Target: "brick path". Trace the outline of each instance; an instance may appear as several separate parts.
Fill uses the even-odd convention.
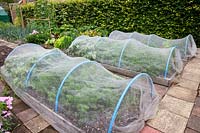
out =
[[[192,59],[185,67],[183,72],[179,80],[179,84],[173,85],[167,90],[167,88],[159,85],[155,85],[156,89],[161,97],[162,97],[161,101],[159,105],[159,110],[155,118],[151,120],[149,120],[144,128],[140,133],[159,133],[163,132],[168,133],[200,133],[200,93],[199,89],[200,79],[200,55],[199,53],[196,58]],[[15,129],[14,133],[56,133],[58,132],[54,129],[38,114],[19,99],[15,98],[13,103],[14,109],[13,107],[13,112],[19,119],[23,123]],[[17,45],[10,44],[5,45],[10,46],[13,48]],[[200,49],[197,50],[200,54]],[[0,45],[2,45],[1,40],[0,41]]]

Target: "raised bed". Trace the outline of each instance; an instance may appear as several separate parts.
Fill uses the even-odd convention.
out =
[[[136,72],[135,72],[121,68],[116,67],[105,64],[102,64],[104,67],[112,72],[117,73],[117,74],[122,75],[128,77],[133,77],[137,75],[138,74],[140,73]],[[152,79],[154,83],[168,87],[170,87],[175,80],[176,82],[176,76],[179,74],[175,73],[174,73],[171,78],[164,79],[161,77],[153,77]]]
[[[80,36],[73,41],[71,45],[66,51],[67,54],[72,56],[85,57],[89,59],[94,60],[102,64],[109,70],[120,74],[125,76],[132,77],[137,74],[144,72],[149,74],[153,79],[154,83],[161,84],[161,85],[170,86],[173,81],[177,75],[181,73],[183,69],[183,63],[181,59],[180,51],[176,47],[168,48],[156,48],[150,47],[134,39],[120,40],[115,40],[105,37],[100,37],[98,36],[94,37],[84,36]]]
[[[4,64],[1,68],[1,72],[2,76],[15,93],[26,103],[42,116],[49,123],[57,130],[62,133],[69,132],[109,132],[107,133],[116,132],[124,132],[128,130],[131,132],[139,132],[143,127],[146,120],[150,119],[155,115],[159,101],[159,97],[154,87],[152,80],[148,74],[142,73],[130,79],[120,77],[108,71],[102,66],[99,63],[82,58],[73,58],[66,55],[61,51],[57,49],[47,50],[36,44],[25,44],[14,49],[7,57]]]
[[[183,38],[179,39],[169,39],[163,38],[157,35],[153,34],[147,35],[136,32],[130,32],[128,33],[116,30],[112,32],[111,32],[109,36],[109,38],[119,40],[134,39],[135,39],[149,46],[159,48],[163,48],[176,47],[180,50],[181,56],[184,61],[188,61],[193,57],[196,55],[197,51],[197,47],[195,42],[193,36],[189,34],[189,35]]]

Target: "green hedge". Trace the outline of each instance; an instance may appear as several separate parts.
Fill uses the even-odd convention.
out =
[[[200,46],[200,16],[199,18],[200,10],[200,0],[175,0],[154,0],[156,1],[148,0],[113,0],[107,1],[99,0],[81,1],[83,2],[77,2],[54,3],[55,16],[53,20],[58,25],[67,24],[71,24],[76,27],[80,27],[86,25],[94,25],[100,27],[105,28],[110,31],[116,30],[129,31],[137,31],[142,33],[149,34],[153,33],[166,38],[180,38],[184,37],[189,34],[192,34],[197,44]],[[32,11],[33,7],[29,6],[28,9],[26,5],[23,10],[24,17],[33,17]]]

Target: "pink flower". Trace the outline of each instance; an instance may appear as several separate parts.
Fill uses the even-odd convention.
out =
[[[12,105],[8,105],[7,108],[11,110],[13,108]]]
[[[2,111],[2,114],[7,114],[9,112],[7,111]]]
[[[6,99],[8,99],[8,97],[0,97],[0,102],[5,102]]]
[[[7,108],[10,109],[12,109],[12,105],[13,97],[0,97],[0,102],[5,102],[7,104]]]
[[[3,117],[7,117],[11,115],[11,113],[9,112]]]

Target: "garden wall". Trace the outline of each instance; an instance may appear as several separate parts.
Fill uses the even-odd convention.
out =
[[[94,25],[108,29],[110,31],[117,29],[117,30],[128,31],[135,31],[147,34],[153,33],[166,38],[180,38],[184,37],[189,34],[192,34],[198,46],[200,46],[200,16],[199,18],[200,10],[200,0],[192,0],[188,1],[184,0],[158,0],[154,1],[150,0],[109,0],[100,0],[80,1],[82,2],[77,2],[54,3],[55,16],[53,20],[59,25],[66,24],[71,24],[76,27],[80,27],[84,25]],[[33,6],[28,5],[23,7],[23,13],[24,17],[33,17]]]

